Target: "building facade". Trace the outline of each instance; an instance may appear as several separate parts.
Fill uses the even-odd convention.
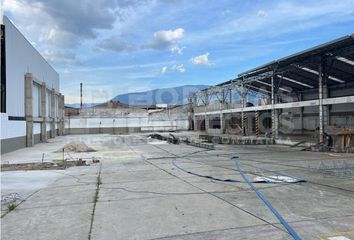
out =
[[[51,138],[64,133],[64,97],[59,91],[59,75],[53,68],[22,34],[8,18],[4,15],[1,27],[1,154],[25,147],[30,147],[39,142],[46,142],[48,138]]]

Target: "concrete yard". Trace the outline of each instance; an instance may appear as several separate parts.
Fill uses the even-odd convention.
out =
[[[11,171],[2,173],[1,180],[2,194],[17,192],[23,199],[14,210],[7,213],[4,209],[1,221],[1,240],[24,239],[162,239],[293,239],[273,214],[244,181],[236,169],[235,162],[230,160],[230,154],[239,155],[241,167],[251,181],[258,176],[288,175],[307,181],[296,183],[254,183],[255,186],[298,234],[303,239],[354,240],[354,154],[334,154],[300,151],[302,149],[278,145],[216,145],[213,151],[186,145],[182,143],[177,145],[147,138],[145,134],[121,135],[96,134],[98,135],[74,135],[57,137],[34,147],[22,149],[2,155],[2,163],[41,162],[43,153],[47,162],[60,157],[61,153],[52,153],[72,140],[82,141],[98,151],[91,153],[70,153],[71,158],[89,158],[94,157],[102,161],[86,166],[71,167],[64,170]],[[242,182],[222,182],[190,174],[181,169],[201,175],[224,179],[240,180]],[[345,174],[341,172],[345,167]]]

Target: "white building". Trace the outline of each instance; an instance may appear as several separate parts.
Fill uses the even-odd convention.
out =
[[[1,25],[1,135],[1,154],[27,146],[29,147],[39,142],[45,142],[47,138],[62,135],[64,131],[63,116],[64,96],[59,93],[59,75],[53,68],[29,42],[5,15]]]

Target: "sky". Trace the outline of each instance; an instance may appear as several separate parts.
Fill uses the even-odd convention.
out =
[[[56,70],[60,75],[60,88],[65,97],[67,103],[79,103],[79,84],[83,81],[85,102],[102,102],[110,99],[119,94],[186,85],[214,85],[235,78],[239,73],[288,55],[340,37],[354,33],[354,0],[220,0],[216,1],[204,0],[76,0],[1,0],[1,12],[8,16],[24,35]]]

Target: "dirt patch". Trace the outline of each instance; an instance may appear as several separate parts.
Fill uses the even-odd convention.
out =
[[[105,157],[124,158],[133,158],[138,157],[140,156],[136,153],[131,151],[108,151],[110,152],[105,152],[103,153]]]
[[[36,163],[30,163],[10,164],[1,164],[1,171],[15,171],[42,170],[61,170],[74,166],[81,166],[86,165],[86,162],[81,160],[77,160],[79,161],[65,161],[54,163],[50,162]]]
[[[96,150],[92,148],[87,146],[84,142],[77,141],[73,141],[67,144],[62,148],[61,148],[54,152],[62,152],[64,148],[65,153],[66,152],[96,152]]]

